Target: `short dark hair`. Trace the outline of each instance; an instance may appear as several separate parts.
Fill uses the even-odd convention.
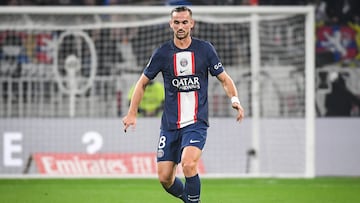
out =
[[[190,15],[191,16],[192,16],[192,12],[191,9],[185,6],[180,6],[175,8],[171,11],[170,15],[171,13],[171,17],[174,12],[179,12],[188,11]]]

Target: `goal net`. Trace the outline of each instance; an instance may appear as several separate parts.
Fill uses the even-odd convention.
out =
[[[41,157],[41,153],[109,154],[124,153],[131,154],[152,152],[158,138],[158,118],[140,118],[134,138],[118,138],[121,131],[121,117],[127,112],[129,92],[147,63],[154,49],[173,36],[169,27],[170,7],[145,7],[110,7],[14,7],[0,8],[0,131],[9,141],[2,141],[10,150],[1,152],[8,162],[0,164],[0,174],[22,173],[28,164],[32,173],[38,173],[40,166],[28,161],[28,157]],[[226,70],[234,80],[239,92],[239,96],[246,113],[246,120],[240,125],[235,127],[233,122],[234,112],[219,82],[212,77],[209,82],[209,107],[210,123],[208,147],[203,157],[204,174],[239,175],[249,174],[262,175],[283,175],[314,176],[313,132],[314,106],[313,23],[313,7],[201,7],[193,6],[193,16],[196,22],[192,35],[211,42],[215,47]],[[11,140],[22,140],[20,150],[13,150]],[[156,80],[162,82],[160,74]],[[22,158],[16,159],[16,153]],[[52,159],[59,157],[55,154]]]

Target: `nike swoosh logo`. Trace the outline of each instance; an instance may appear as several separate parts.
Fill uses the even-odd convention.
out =
[[[187,70],[180,70],[180,73],[183,73]]]
[[[192,140],[191,138],[190,143],[199,143],[201,141],[197,140]]]

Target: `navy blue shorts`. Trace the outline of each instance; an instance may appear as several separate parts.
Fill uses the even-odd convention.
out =
[[[160,136],[158,144],[157,157],[157,161],[172,161],[176,163],[180,163],[181,159],[181,154],[184,147],[189,146],[195,146],[202,150],[204,146],[206,141],[207,131],[208,126],[203,122],[199,121],[195,123],[180,129],[174,130],[160,130]]]

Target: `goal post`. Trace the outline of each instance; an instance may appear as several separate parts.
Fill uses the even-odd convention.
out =
[[[53,7],[48,6],[36,7],[28,6],[16,7],[0,7],[0,82],[2,86],[0,90],[0,119],[4,121],[0,127],[14,131],[13,127],[1,126],[19,120],[23,122],[23,126],[61,119],[63,123],[58,132],[45,132],[65,135],[65,141],[55,139],[50,141],[49,146],[30,145],[35,151],[49,152],[53,149],[62,152],[76,152],[84,149],[77,145],[72,134],[83,130],[72,130],[72,121],[79,121],[81,128],[87,125],[93,128],[93,121],[99,119],[112,119],[117,122],[128,109],[128,93],[151,56],[153,50],[166,40],[171,40],[172,34],[168,24],[172,7],[166,6],[125,6]],[[234,115],[229,100],[216,79],[209,78],[209,104],[210,126],[216,126],[222,129],[209,128],[209,151],[203,154],[205,169],[209,175],[236,176],[282,176],[315,177],[315,38],[315,8],[311,6],[191,6],[195,25],[192,35],[211,42],[215,47],[227,72],[231,75],[238,89],[241,102],[245,109],[246,117],[241,125],[233,130],[233,123],[228,122]],[[147,123],[154,124],[160,118],[139,118],[140,122],[144,121],[146,132],[156,139],[158,129]],[[127,144],[124,151],[138,153],[144,152],[146,143]],[[117,147],[106,143],[101,151],[112,152],[117,151]],[[61,146],[61,142],[70,143],[70,148],[54,147],[55,143]],[[229,130],[229,138],[225,139],[224,128]],[[7,171],[5,167],[0,165],[0,174]],[[106,138],[95,133],[96,140]],[[31,152],[26,151],[27,158]],[[161,74],[157,79],[161,82]],[[109,127],[115,131],[116,127]]]
[[[253,121],[252,128],[252,142],[253,150],[260,151],[260,140],[259,130],[260,126],[259,124],[261,116],[260,117],[259,92],[259,81],[260,67],[261,65],[259,27],[259,14],[266,14],[273,13],[275,9],[277,14],[290,14],[301,13],[305,14],[305,47],[306,53],[304,58],[305,62],[305,95],[305,139],[305,154],[306,165],[305,170],[305,177],[315,177],[315,108],[314,104],[315,98],[315,77],[314,73],[315,67],[315,54],[314,47],[315,41],[314,37],[315,29],[314,31],[315,25],[314,8],[310,6],[309,7],[287,8],[288,7],[273,9],[277,7],[258,7],[251,12],[251,50],[252,96],[252,113],[253,111],[252,120]],[[254,173],[259,173],[259,161],[255,156],[254,165]]]

